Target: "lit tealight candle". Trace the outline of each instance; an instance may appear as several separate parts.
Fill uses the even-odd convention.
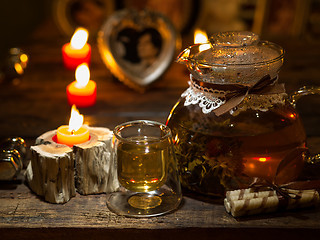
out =
[[[90,80],[90,72],[87,64],[80,64],[76,70],[75,75],[76,81],[74,81],[68,85],[66,91],[67,91],[67,95],[68,101],[70,105],[74,105],[74,104],[78,107],[88,107],[94,105],[96,101],[96,84],[94,81]]]
[[[90,136],[89,131],[87,127],[83,126],[83,122],[84,118],[79,112],[76,108],[74,104],[71,110],[71,114],[69,122],[69,125],[64,125],[60,126],[57,130],[57,142],[61,144],[66,144],[64,145],[72,146],[76,144],[84,143],[90,139]]]
[[[208,38],[206,32],[203,31],[199,29],[196,29],[195,33],[194,34],[194,43],[197,44],[202,44],[199,46],[199,50],[200,52],[206,50],[210,48],[210,44],[208,42]]]
[[[71,39],[70,43],[67,43],[63,45],[62,49],[63,61],[66,68],[72,70],[76,70],[77,66],[83,63],[87,63],[88,64],[90,63],[91,55],[91,46],[87,43],[88,37],[88,32],[86,29],[82,28],[78,28],[75,32]]]

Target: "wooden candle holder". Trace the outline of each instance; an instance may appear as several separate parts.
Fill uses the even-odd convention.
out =
[[[54,139],[56,135],[56,129],[43,134],[36,139],[35,146],[30,147],[31,153],[31,160],[26,171],[26,179],[31,189],[38,195],[44,197],[45,201],[53,203],[63,203],[67,202],[74,196],[76,191],[83,195],[105,193],[115,191],[119,186],[116,169],[111,153],[111,145],[112,133],[108,128],[89,127],[90,135],[90,140],[84,143],[75,145],[71,147],[61,144],[56,143]]]

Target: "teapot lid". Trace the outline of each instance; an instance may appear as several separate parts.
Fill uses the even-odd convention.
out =
[[[276,44],[266,41],[260,41],[259,36],[251,32],[245,31],[237,32],[223,32],[217,33],[210,37],[209,42],[201,44],[196,44],[185,49],[178,57],[177,62],[186,64],[193,77],[201,81],[219,84],[239,84],[251,86],[268,74],[272,77],[276,77],[283,62],[284,49]]]

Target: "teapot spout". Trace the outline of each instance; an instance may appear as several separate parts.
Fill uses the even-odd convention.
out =
[[[178,55],[178,56],[176,60],[177,63],[186,64],[190,61],[190,47],[189,47],[185,49]]]
[[[199,58],[199,54],[201,53],[206,51],[204,50],[207,50],[211,48],[210,42],[209,44],[208,42],[206,43],[195,44],[183,50],[178,56],[176,60],[176,62],[184,64],[187,64],[191,62],[203,62],[206,60],[201,59],[201,54]]]

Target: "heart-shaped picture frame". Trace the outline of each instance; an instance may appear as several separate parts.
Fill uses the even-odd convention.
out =
[[[168,69],[174,58],[176,51],[180,44],[180,39],[172,23],[160,13],[145,10],[139,11],[126,9],[117,12],[107,19],[98,35],[98,45],[101,56],[105,64],[114,76],[130,87],[143,93],[149,85],[158,79]]]

